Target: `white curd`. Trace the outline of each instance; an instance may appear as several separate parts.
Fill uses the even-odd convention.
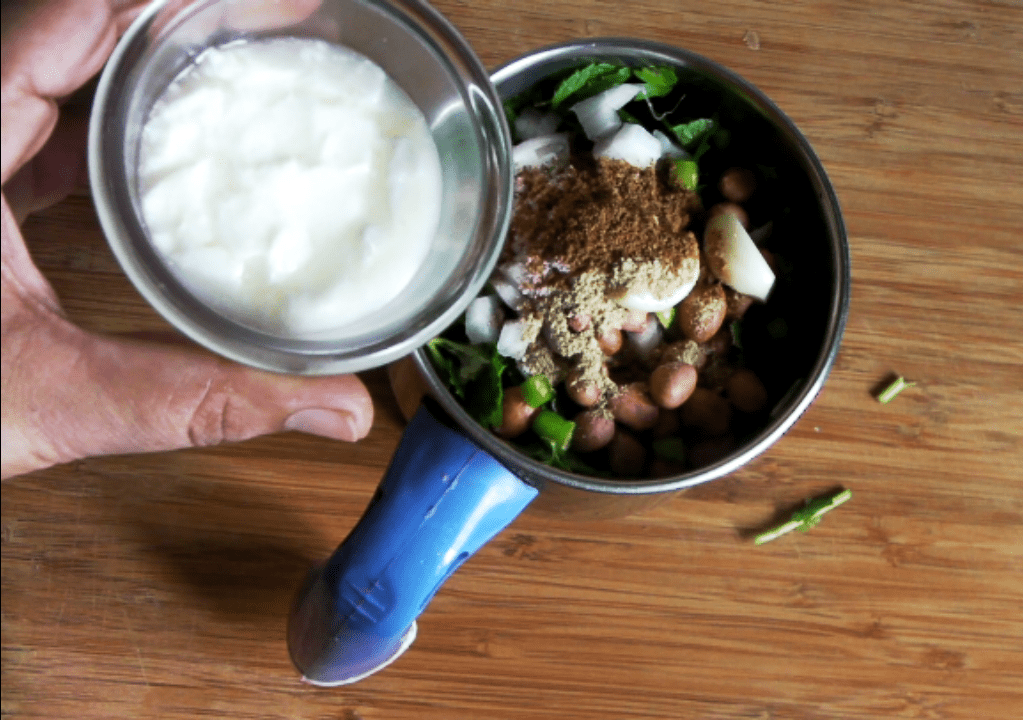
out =
[[[415,275],[426,256],[439,223],[442,181],[439,156],[423,114],[379,66],[356,52],[318,40],[278,39],[235,43],[205,51],[175,79],[154,105],[142,133],[139,161],[140,196],[144,220],[153,242],[182,280],[203,301],[244,322],[264,330],[294,337],[314,337],[366,316],[397,297]]]

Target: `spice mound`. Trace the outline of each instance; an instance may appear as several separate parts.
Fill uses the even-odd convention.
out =
[[[519,173],[516,189],[516,212],[500,269],[504,276],[516,282],[523,299],[517,304],[523,336],[515,339],[523,351],[517,358],[525,375],[544,374],[556,382],[569,375],[600,386],[602,391],[596,404],[604,406],[618,387],[603,373],[607,355],[615,352],[622,339],[613,337],[624,327],[646,326],[647,305],[673,306],[681,292],[687,294],[699,279],[699,243],[688,227],[691,215],[701,209],[697,194],[673,185],[655,167],[637,168],[618,160],[585,158],[559,169],[527,168]]]

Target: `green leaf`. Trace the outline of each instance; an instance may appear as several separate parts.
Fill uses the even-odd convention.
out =
[[[485,427],[489,428],[498,427],[502,423],[503,409],[503,382],[502,378],[507,364],[506,360],[495,351],[489,361],[474,378],[468,389],[466,407],[472,417]]]
[[[643,125],[643,123],[634,115],[623,108],[617,111],[619,116],[623,122],[636,124]]]
[[[609,474],[596,469],[583,462],[576,454],[569,450],[563,450],[557,447],[552,443],[545,441],[541,443],[534,442],[519,448],[529,456],[538,461],[556,468],[585,475],[596,476],[605,476]]]
[[[481,372],[493,365],[495,359],[503,362],[496,350],[496,345],[492,343],[473,345],[451,341],[441,336],[430,341],[426,347],[435,367],[446,377],[447,383],[454,393],[464,399],[468,385],[478,377]]]
[[[743,350],[742,337],[742,324],[740,320],[735,320],[730,323],[729,328],[733,346],[740,350]]]
[[[664,460],[681,463],[685,462],[685,442],[680,438],[672,437],[655,440],[652,444],[652,448],[656,456]]]
[[[631,69],[607,63],[592,63],[576,71],[563,81],[557,87],[551,101],[552,108],[557,109],[571,99],[573,103],[582,101],[599,93],[627,82],[631,76]]]
[[[670,93],[677,83],[678,77],[674,69],[667,66],[661,67],[651,67],[639,68],[634,71],[635,76],[644,82],[646,88],[638,95],[639,99],[661,97]]]
[[[701,118],[669,127],[685,149],[691,150],[712,134],[716,126],[716,122],[710,118]]]

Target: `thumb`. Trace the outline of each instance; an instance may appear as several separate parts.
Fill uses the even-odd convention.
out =
[[[371,400],[365,386],[354,376],[304,378],[276,374],[243,367],[196,349],[97,336],[81,330],[59,316],[47,314],[42,322],[7,324],[3,363],[3,477],[95,455],[158,451],[236,441],[283,430],[299,430],[350,442],[367,435],[374,415]]]

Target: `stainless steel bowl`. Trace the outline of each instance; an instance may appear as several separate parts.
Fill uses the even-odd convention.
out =
[[[486,281],[496,261],[510,217],[511,175],[509,133],[501,105],[485,70],[461,35],[434,9],[416,0],[326,0],[316,3],[247,4],[238,0],[208,0],[186,5],[173,1],[152,4],[123,35],[99,81],[90,128],[89,157],[92,190],[102,227],[120,264],[141,293],[169,322],[191,338],[222,355],[256,367],[299,374],[325,374],[351,372],[387,363],[412,351],[454,321]],[[400,296],[370,316],[314,340],[276,335],[250,327],[205,305],[186,288],[152,246],[140,212],[137,173],[139,134],[151,105],[174,77],[205,49],[233,41],[283,36],[320,38],[352,48],[376,62],[402,87],[425,114],[442,159],[443,188],[440,226],[424,266]]]
[[[474,421],[448,389],[421,348],[413,358],[432,395],[466,434],[509,468],[543,491],[534,505],[561,514],[622,515],[662,501],[669,494],[727,475],[761,454],[790,428],[820,392],[837,354],[848,314],[850,298],[850,262],[847,236],[836,194],[816,154],[800,130],[767,96],[748,81],[720,65],[687,50],[637,39],[606,38],[565,43],[532,52],[497,69],[490,77],[503,99],[525,92],[542,78],[596,61],[638,66],[673,66],[694,107],[719,118],[730,131],[735,151],[750,164],[774,167],[778,177],[768,191],[788,213],[777,221],[771,243],[792,262],[790,282],[780,283],[760,316],[766,322],[775,313],[787,321],[787,337],[777,339],[763,333],[749,335],[746,359],[767,384],[774,405],[766,425],[742,438],[733,451],[712,463],[670,478],[628,481],[593,477],[562,471],[533,460]]]

